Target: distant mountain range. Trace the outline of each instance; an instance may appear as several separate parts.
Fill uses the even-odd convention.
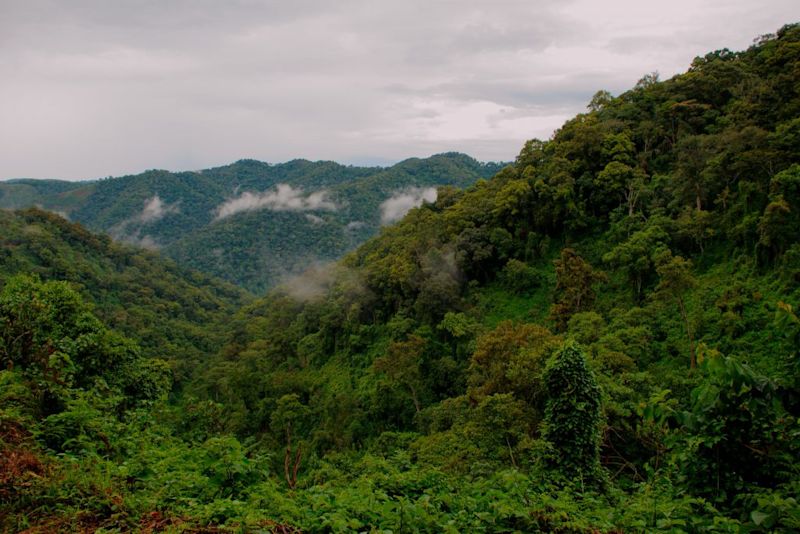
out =
[[[353,167],[327,161],[294,160],[283,164],[271,164],[244,159],[230,165],[194,172],[174,172],[152,170],[136,175],[87,182],[23,179],[0,182],[0,208],[15,209],[35,206],[55,212],[94,231],[105,232],[117,240],[160,251],[177,262],[240,285],[253,292],[262,293],[285,276],[294,274],[316,263],[335,259],[377,233],[381,226],[397,220],[411,208],[435,199],[437,186],[465,187],[495,174],[504,164],[482,163],[461,153],[445,153],[422,159],[412,158],[390,167]]]

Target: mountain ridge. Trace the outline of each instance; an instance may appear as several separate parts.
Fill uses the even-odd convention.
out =
[[[137,174],[86,182],[42,181],[23,179],[0,183],[0,208],[22,208],[36,205],[68,217],[94,231],[104,232],[121,241],[156,249],[185,265],[241,285],[251,291],[261,292],[269,288],[284,274],[298,273],[309,261],[331,261],[375,233],[381,225],[380,205],[395,193],[408,189],[449,185],[463,187],[494,174],[503,164],[481,163],[465,154],[450,152],[423,158],[408,158],[391,166],[358,167],[329,161],[300,159],[274,164],[248,159],[199,171],[172,172],[153,169]],[[315,195],[330,196],[330,201],[321,210],[302,203],[305,197]],[[240,210],[221,222],[220,207],[239,198]],[[271,203],[262,199],[283,185],[288,199],[277,198]],[[284,242],[280,236],[284,233],[294,235],[292,244]],[[280,256],[279,261],[270,259],[273,251]],[[224,230],[215,227],[224,222]]]

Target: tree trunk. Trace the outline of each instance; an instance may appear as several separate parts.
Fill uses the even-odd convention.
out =
[[[421,408],[420,403],[417,396],[415,388],[411,385],[409,384],[409,388],[416,411],[418,414],[421,410]]]
[[[678,301],[681,314],[687,334],[689,340],[690,348],[690,368],[695,369],[697,365],[696,358],[696,352],[693,337],[684,302],[682,298],[679,298]]]

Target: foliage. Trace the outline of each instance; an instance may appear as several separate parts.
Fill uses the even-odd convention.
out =
[[[579,346],[573,342],[568,342],[554,354],[544,371],[543,378],[548,397],[546,403],[543,438],[551,444],[555,453],[555,461],[558,468],[569,480],[577,476],[582,482],[590,483],[595,481],[599,474],[599,426],[601,418],[601,397],[599,388]]]
[[[527,141],[515,163],[459,192],[448,188],[348,254],[342,261],[254,300],[219,282],[127,248],[39,210],[0,213],[0,358],[0,531],[162,531],[667,532],[797,532],[798,469],[800,246],[796,229],[800,43],[800,26],[788,25],[742,52],[718,51],[696,59],[688,72],[662,82],[652,74],[618,97],[599,91],[586,112],[566,122],[550,141]],[[128,203],[139,206],[163,179],[165,203],[182,197],[181,218],[197,212],[188,191],[196,179],[225,198],[227,181],[246,187],[301,174],[309,187],[345,187],[335,178],[384,180],[393,189],[432,162],[410,160],[402,173],[343,170],[331,163],[292,162],[285,167],[246,162],[204,173],[154,173],[94,184],[104,191],[87,210],[111,225],[129,215],[113,201],[138,182]],[[452,155],[438,159],[441,181],[456,184],[455,170]],[[166,399],[167,369],[163,355],[181,379]],[[41,184],[42,196],[81,191]]]

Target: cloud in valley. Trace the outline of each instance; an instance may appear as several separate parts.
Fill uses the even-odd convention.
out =
[[[345,228],[348,231],[355,231],[365,227],[366,223],[362,221],[352,221],[348,223],[347,224]]]
[[[396,221],[400,219],[409,211],[415,207],[421,206],[425,201],[434,203],[437,197],[437,189],[432,187],[426,188],[416,188],[410,188],[395,192],[390,198],[381,203],[380,207],[382,224],[388,224]]]
[[[136,219],[143,223],[148,223],[158,220],[171,213],[177,213],[179,210],[177,203],[170,205],[164,203],[157,194],[145,201],[143,209]]]
[[[162,201],[159,195],[155,194],[144,201],[142,211],[118,223],[109,229],[109,233],[114,239],[152,250],[160,248],[160,245],[149,235],[142,235],[142,226],[159,220],[170,214],[179,213],[179,202],[169,204]]]
[[[324,210],[333,211],[337,209],[336,203],[329,199],[327,191],[321,190],[305,195],[302,189],[297,189],[287,184],[279,184],[274,190],[260,193],[245,192],[234,198],[229,199],[216,208],[216,218],[221,219],[241,212],[264,209],[275,211],[303,211]]]

